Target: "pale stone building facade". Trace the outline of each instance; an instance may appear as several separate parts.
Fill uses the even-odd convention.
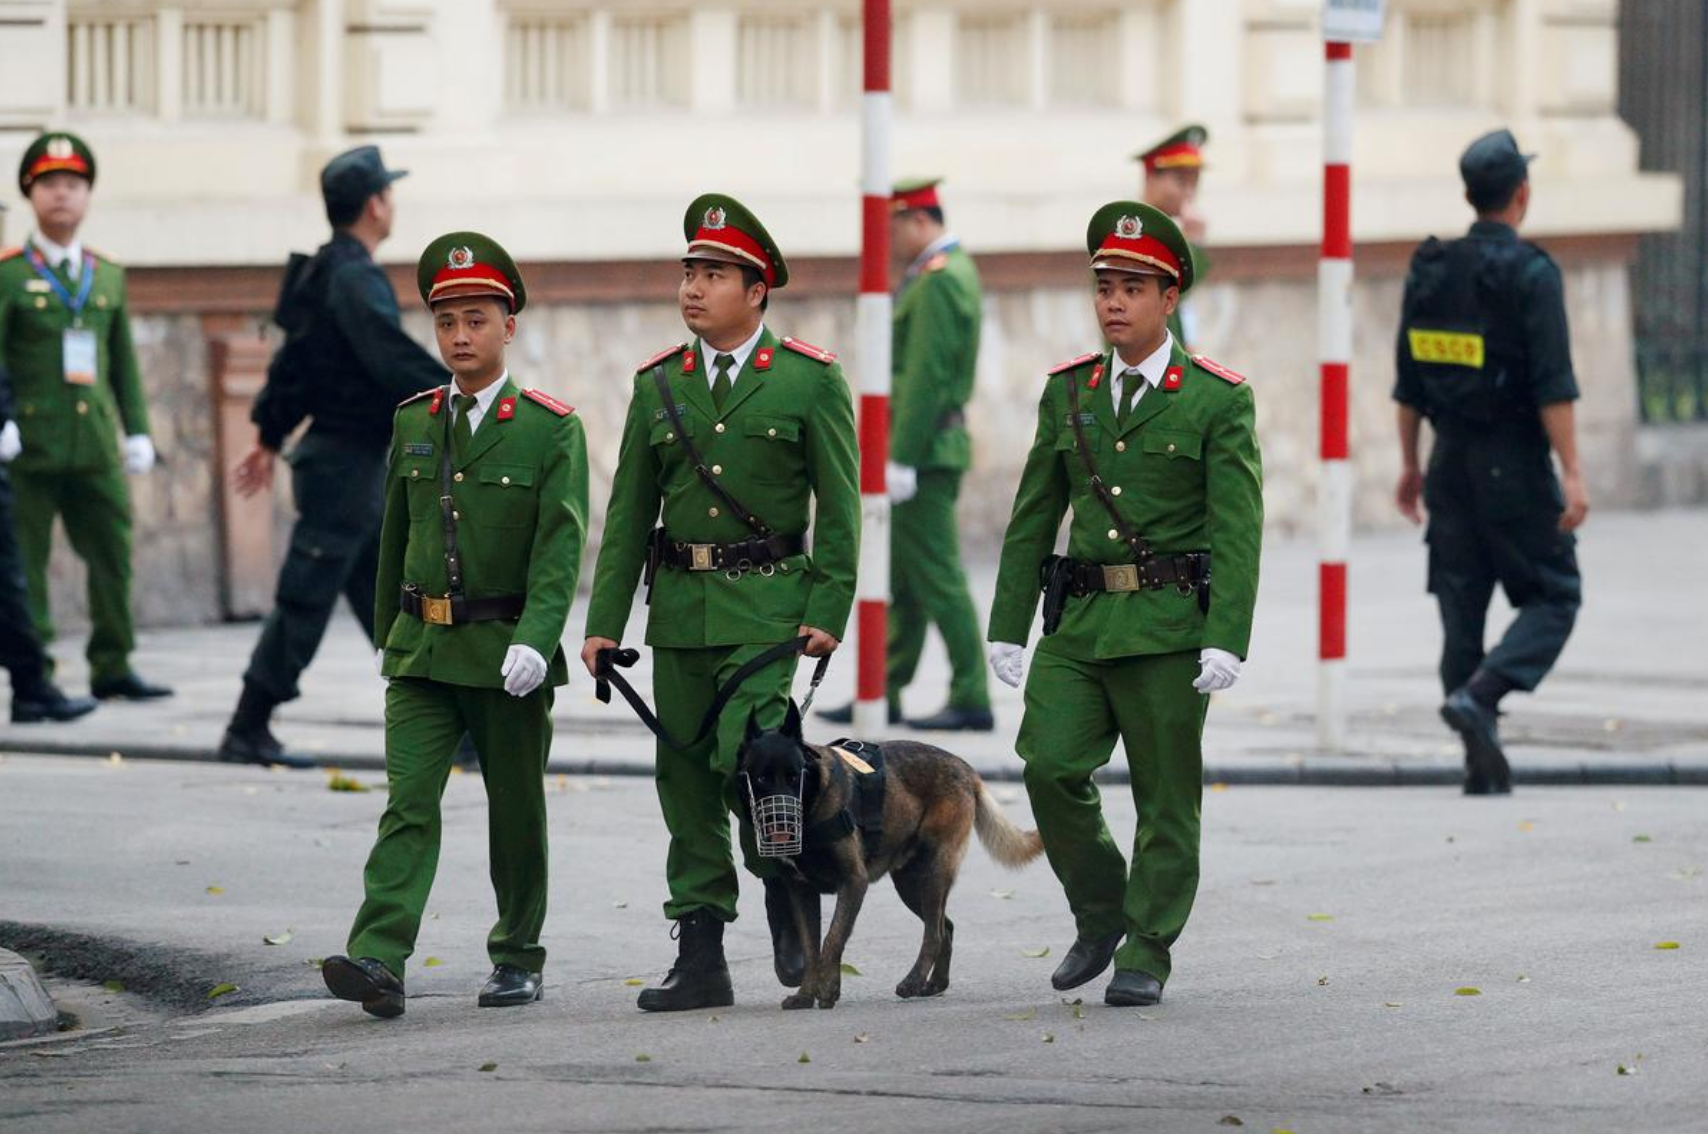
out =
[[[37,128],[64,125],[91,140],[101,167],[89,242],[128,265],[164,467],[138,486],[140,617],[156,620],[251,612],[268,601],[271,526],[223,496],[220,470],[249,441],[243,410],[267,358],[261,331],[285,253],[323,239],[315,173],[330,154],[372,140],[413,176],[399,185],[400,227],[381,257],[402,265],[436,232],[470,226],[493,234],[524,260],[534,297],[516,354],[518,374],[579,406],[593,427],[596,511],[633,365],[681,335],[672,302],[683,204],[699,190],[722,188],[752,203],[791,258],[797,280],[773,304],[773,324],[842,352],[852,376],[858,167],[859,4],[847,0],[0,0],[0,166],[10,167]],[[1098,345],[1084,286],[1083,221],[1100,202],[1136,192],[1133,150],[1191,119],[1211,130],[1203,195],[1213,269],[1196,299],[1201,349],[1251,375],[1258,389],[1271,519],[1280,530],[1307,527],[1313,517],[1316,439],[1315,250],[1318,237],[1322,55],[1317,0],[895,0],[895,171],[942,174],[950,219],[986,272],[988,314],[972,421],[979,448],[966,521],[975,548],[992,546],[1003,522],[1046,365]],[[1531,228],[1566,269],[1588,466],[1600,502],[1632,501],[1635,420],[1626,269],[1638,234],[1677,224],[1680,186],[1672,176],[1638,173],[1637,139],[1618,118],[1616,0],[1391,0],[1384,41],[1359,49],[1354,204],[1357,273],[1353,438],[1360,523],[1389,523],[1391,347],[1405,256],[1420,237],[1465,227],[1455,158],[1471,136],[1505,123],[1539,154]],[[28,225],[9,189],[11,240]]]

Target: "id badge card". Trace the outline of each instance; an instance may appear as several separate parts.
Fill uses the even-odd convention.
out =
[[[64,378],[66,383],[75,386],[94,386],[97,379],[97,339],[93,330],[86,328],[68,328],[64,331],[63,344]]]

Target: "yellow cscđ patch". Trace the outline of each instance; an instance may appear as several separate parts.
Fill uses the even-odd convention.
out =
[[[1483,335],[1472,333],[1411,329],[1407,332],[1412,357],[1417,362],[1456,365],[1479,369],[1483,368],[1485,355]]]

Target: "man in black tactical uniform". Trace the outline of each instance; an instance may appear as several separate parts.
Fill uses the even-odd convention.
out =
[[[1468,201],[1479,215],[1465,238],[1446,242],[1430,238],[1414,254],[1405,286],[1394,389],[1403,466],[1396,492],[1397,507],[1416,524],[1428,511],[1429,589],[1438,599],[1444,632],[1440,674],[1447,696],[1440,713],[1466,744],[1467,795],[1510,792],[1510,771],[1497,735],[1498,704],[1506,692],[1534,689],[1556,661],[1571,631],[1582,596],[1572,533],[1583,521],[1589,506],[1577,459],[1573,408],[1578,392],[1571,364],[1560,271],[1544,251],[1516,235],[1530,200],[1528,162],[1510,132],[1500,129],[1474,141],[1459,161]],[[1483,649],[1487,607],[1498,582],[1518,615],[1492,650]],[[1435,434],[1426,475],[1419,468],[1419,433],[1426,417]],[[1557,478],[1549,450],[1560,462]]]
[[[322,195],[334,235],[311,257],[292,256],[274,319],[287,333],[251,413],[259,438],[232,474],[239,494],[248,497],[271,486],[275,458],[288,435],[307,418],[311,424],[288,458],[298,516],[280,575],[275,600],[245,674],[242,694],[218,753],[227,762],[310,767],[314,761],[284,752],[268,725],[275,706],[298,697],[297,679],[315,655],[339,594],[346,596],[368,639],[372,641],[378,542],[383,512],[385,467],[395,407],[404,399],[448,381],[448,371],[402,330],[396,295],[372,253],[391,233],[394,209],[390,185],[406,172],[386,169],[376,146],[364,146],[334,157],[321,172]]]
[[[12,487],[6,467],[23,449],[19,429],[13,418],[15,406],[11,385],[4,366],[0,366],[0,667],[10,672],[12,694],[11,718],[14,723],[73,720],[92,711],[98,703],[91,697],[68,698],[48,677],[48,657],[35,630],[29,610],[23,564],[13,520]],[[4,206],[0,204],[0,222],[4,219]]]

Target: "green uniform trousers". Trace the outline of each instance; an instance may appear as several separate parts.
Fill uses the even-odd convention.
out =
[[[947,706],[958,709],[988,709],[990,705],[982,633],[961,560],[955,510],[962,474],[958,469],[920,469],[917,495],[891,509],[891,603],[888,625],[888,697],[892,704],[899,704],[901,691],[914,679],[930,626],[935,624],[943,638],[953,672]]]
[[[386,763],[389,796],[365,870],[365,896],[346,946],[351,957],[375,957],[400,977],[414,946],[436,871],[441,843],[441,799],[461,736],[467,731],[475,744],[488,800],[490,874],[497,901],[498,919],[487,940],[491,962],[540,972],[546,952],[539,942],[547,907],[547,827],[544,774],[552,733],[553,689],[547,685],[520,699],[497,688],[462,686],[416,678],[393,678],[386,693]]]
[[[135,643],[130,601],[132,574],[132,524],[130,500],[124,472],[117,467],[74,471],[30,471],[13,469],[17,534],[24,561],[30,606],[38,637],[45,646],[54,640],[55,632],[49,601],[48,572],[54,518],[61,518],[72,550],[85,562],[91,631],[86,650],[93,685],[123,679],[129,672],[129,658]]]
[[[798,659],[789,656],[750,676],[724,707],[713,735],[686,751],[661,743],[657,746],[656,787],[670,840],[666,868],[669,898],[664,907],[665,917],[675,919],[702,908],[726,923],[737,917],[738,877],[733,863],[729,818],[732,811],[740,815],[736,766],[750,713],[756,714],[761,729],[780,728],[785,716]],[[767,644],[695,649],[656,648],[654,652],[653,687],[659,721],[672,735],[685,740],[697,731],[720,686],[746,662],[771,647]],[[780,875],[775,862],[758,857],[750,824],[744,819],[740,824],[744,865],[761,879]]]
[[[1116,969],[1149,973],[1165,983],[1170,974],[1170,949],[1188,919],[1198,884],[1202,763],[1201,740],[1208,698],[1191,688],[1199,667],[1195,652],[1146,655],[1101,662],[1071,659],[1037,650],[1025,691],[1025,712],[1017,743],[1033,811],[1052,868],[1063,885],[1080,937],[1099,937],[1123,930],[1127,938],[1115,956]],[[1131,870],[1105,824],[1093,773],[1109,761],[1117,737],[1122,741],[1128,760],[1137,815]]]

